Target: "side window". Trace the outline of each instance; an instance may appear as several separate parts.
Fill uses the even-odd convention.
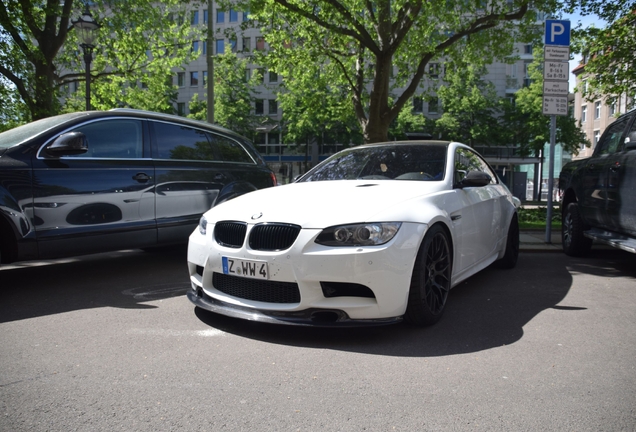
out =
[[[603,155],[612,154],[616,152],[620,144],[621,140],[628,118],[626,117],[613,123],[606,129],[597,146],[598,148],[596,155]]]
[[[196,129],[190,127],[159,122],[153,122],[154,130],[157,143],[157,155],[153,155],[154,158],[159,159],[196,160],[215,161],[218,159],[209,140],[206,132]]]
[[[254,163],[254,161],[242,146],[238,142],[223,136],[212,134],[208,134],[211,141],[216,152],[222,161],[226,162],[249,163]]]
[[[129,159],[143,157],[143,144],[142,123],[140,120],[128,119],[107,119],[86,124],[78,127],[73,130],[84,133],[88,141],[88,153],[66,157],[81,157]]]
[[[474,152],[468,149],[462,148],[458,148],[455,157],[455,181],[456,183],[460,182],[469,171],[478,171],[488,173],[491,177],[491,184],[497,184],[498,182],[496,175],[482,158]]]

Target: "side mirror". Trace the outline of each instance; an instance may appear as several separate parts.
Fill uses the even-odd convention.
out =
[[[631,131],[628,135],[625,140],[625,150],[627,151],[636,149],[636,131]]]
[[[455,185],[459,188],[470,187],[480,187],[485,186],[491,183],[492,177],[488,174],[484,172],[478,171],[469,171],[465,176],[460,182]]]
[[[58,136],[50,145],[46,147],[46,152],[50,155],[56,157],[70,155],[74,155],[86,153],[88,150],[88,140],[82,132],[69,132]]]

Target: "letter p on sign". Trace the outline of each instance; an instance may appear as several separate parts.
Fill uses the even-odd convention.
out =
[[[560,20],[546,20],[545,35],[545,45],[570,46],[570,21]]]

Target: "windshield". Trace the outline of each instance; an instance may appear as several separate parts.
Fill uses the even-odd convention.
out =
[[[402,144],[398,145],[362,146],[340,152],[318,165],[299,180],[301,182],[332,180],[351,180],[362,179],[385,180],[407,180],[430,181],[443,180],[446,163],[447,145],[441,144]]]
[[[4,132],[0,133],[0,149],[7,149],[23,142],[60,124],[86,114],[87,113],[73,113],[50,117],[35,121],[9,130]]]

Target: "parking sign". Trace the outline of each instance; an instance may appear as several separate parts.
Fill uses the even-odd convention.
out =
[[[545,32],[545,45],[570,46],[570,21],[562,20],[546,20],[545,25],[546,25]]]

